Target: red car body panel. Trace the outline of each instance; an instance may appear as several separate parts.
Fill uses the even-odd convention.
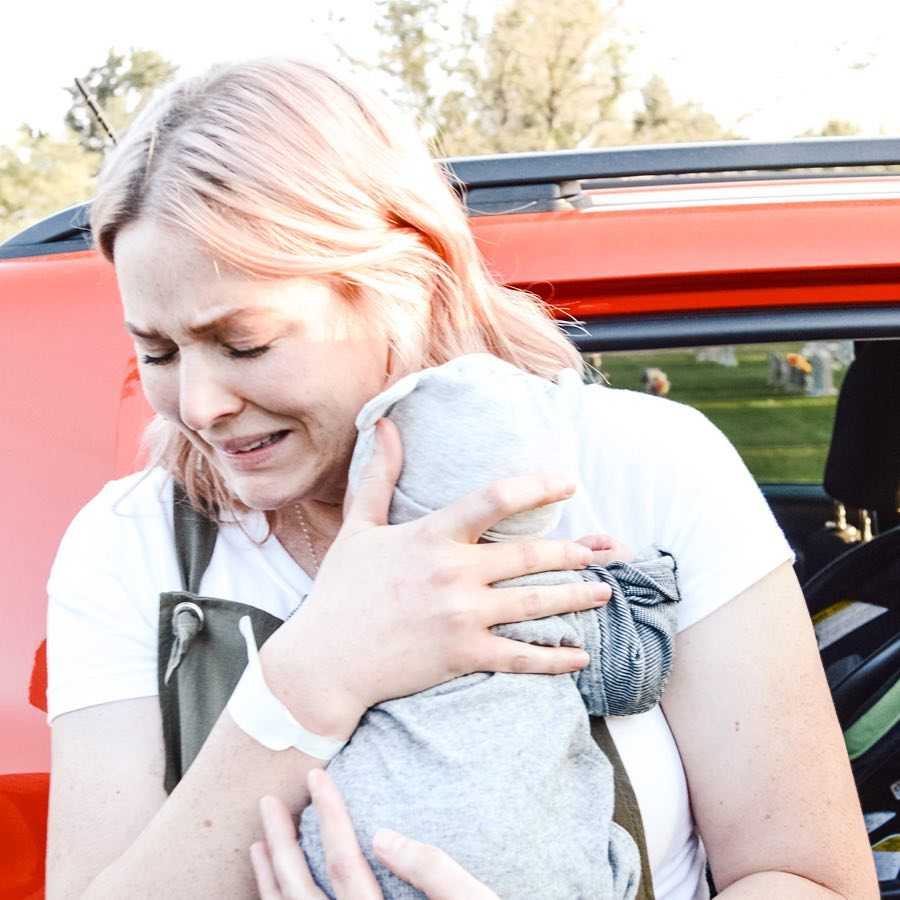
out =
[[[124,332],[112,267],[91,250],[0,261],[0,291],[6,324],[0,336],[3,371],[0,411],[4,437],[0,487],[7,511],[0,524],[4,649],[0,666],[0,899],[42,896],[49,734],[43,709],[47,669],[40,649],[45,633],[47,575],[61,535],[74,514],[106,482],[136,469],[140,433],[150,414],[141,395],[132,345]],[[591,209],[474,218],[471,225],[490,269],[504,282],[530,289],[579,318],[718,309],[900,303],[900,192],[892,179],[845,182],[825,180],[718,186],[628,189],[596,192]]]

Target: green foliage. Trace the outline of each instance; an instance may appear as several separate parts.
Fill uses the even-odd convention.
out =
[[[624,0],[509,0],[501,5],[486,28],[468,4],[462,11],[443,0],[379,0],[376,27],[380,46],[373,60],[352,62],[386,78],[389,92],[403,105],[414,112],[440,155],[463,155],[562,149],[642,142],[719,139],[729,137],[712,116],[693,103],[674,104],[662,79],[653,79],[643,90],[645,109],[631,122],[619,115],[618,103],[628,87],[630,46],[618,35],[615,13]]]
[[[123,131],[149,98],[156,87],[172,78],[177,68],[153,51],[132,49],[128,54],[118,54],[111,48],[103,65],[94,67],[81,79],[101,109],[107,121],[116,132]],[[66,125],[75,133],[86,151],[101,152],[109,143],[109,139],[76,88],[69,86],[68,91],[72,97],[72,104],[66,116]]]
[[[430,117],[435,101],[431,86],[435,64],[434,48],[446,39],[448,29],[440,20],[443,4],[440,0],[379,0],[381,14],[374,28],[383,41],[379,56],[379,67],[395,81],[401,95],[400,101],[426,119]]]
[[[15,142],[10,146],[0,146],[0,240],[4,240],[50,214],[90,198],[93,182],[102,161],[102,152],[109,144],[109,139],[85,103],[75,86],[67,89],[74,100],[65,118],[65,132],[60,136],[52,136],[23,125]],[[82,80],[115,130],[123,131],[159,84],[171,78],[176,68],[154,51],[133,49],[123,55],[110,50],[105,63],[91,69]]]
[[[735,139],[739,136],[724,130],[712,115],[693,102],[675,104],[667,86],[661,77],[655,76],[642,88],[643,110],[634,115],[633,128],[633,143],[671,143],[689,141],[706,141]]]
[[[57,138],[33,130],[23,125],[15,145],[0,147],[0,242],[39,220],[66,207],[86,200],[90,195],[97,162],[83,150],[73,135]]]
[[[123,131],[148,100],[155,88],[173,77],[178,68],[152,50],[132,49],[123,55],[110,48],[105,62],[90,69],[81,79],[115,132]],[[77,137],[82,147],[88,152],[100,153],[110,144],[109,138],[75,86],[65,88],[72,98],[72,104],[65,118],[65,124]]]
[[[813,129],[803,132],[799,137],[831,137],[852,136],[860,134],[861,130],[859,126],[854,123],[847,120],[835,119],[829,119],[821,129]]]
[[[596,142],[599,126],[608,121],[624,89],[623,50],[611,37],[608,22],[596,0],[559,0],[551,5],[541,0],[516,0],[498,10],[490,30],[480,45],[482,61],[470,94],[469,132],[481,136],[485,150],[496,152],[569,148]],[[444,127],[441,140],[449,152],[461,152],[458,135]]]

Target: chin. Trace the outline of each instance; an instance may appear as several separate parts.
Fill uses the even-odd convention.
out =
[[[255,483],[250,479],[235,479],[229,481],[229,487],[233,494],[248,508],[259,511],[271,511],[285,505],[291,499],[291,495],[285,495],[283,484],[265,483],[261,480]]]

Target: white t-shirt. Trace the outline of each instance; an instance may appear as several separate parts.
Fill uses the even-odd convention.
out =
[[[581,462],[582,481],[553,536],[576,538],[588,533],[607,532],[637,549],[653,544],[669,549],[676,558],[680,591],[679,630],[688,628],[794,556],[749,472],[727,439],[699,413],[688,406],[634,392],[589,385],[585,390]],[[170,478],[159,469],[108,483],[76,516],[63,539],[48,582],[48,719],[91,705],[157,694],[158,594],[182,587],[174,547]],[[699,900],[708,896],[704,877],[705,855],[694,830],[681,758],[662,712],[658,707],[643,714],[607,720],[642,811],[657,900]],[[244,517],[244,532],[235,524],[222,525],[200,593],[254,604],[284,620],[310,589],[310,580],[273,536],[258,546],[267,525],[261,512]]]

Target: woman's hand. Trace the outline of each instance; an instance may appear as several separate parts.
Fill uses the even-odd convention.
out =
[[[634,558],[634,553],[628,545],[617,539],[605,534],[590,534],[578,539],[577,543],[584,545],[592,551],[592,566],[606,567],[611,563],[616,561],[626,563],[632,562]]]
[[[299,844],[296,826],[286,806],[274,797],[266,797],[259,803],[265,839],[250,847],[250,856],[261,900],[318,900],[327,897],[314,882]],[[374,875],[361,851],[343,800],[335,785],[324,771],[316,769],[309,773],[308,781],[311,797],[320,818],[323,844],[332,889],[338,900],[373,900],[383,897]],[[373,849],[379,860],[395,874],[420,890],[429,898],[477,900],[497,900],[496,895],[474,878],[441,850],[388,831],[378,831],[373,839]]]
[[[375,455],[355,495],[346,505],[343,526],[322,564],[313,590],[302,607],[263,647],[263,662],[275,691],[302,723],[322,734],[349,735],[366,709],[386,699],[408,695],[475,671],[560,674],[581,669],[589,658],[579,649],[540,647],[499,637],[490,631],[490,626],[593,608],[609,600],[608,586],[584,582],[562,585],[494,590],[492,582],[536,572],[584,568],[593,559],[590,549],[574,542],[558,540],[487,544],[476,543],[483,532],[506,516],[569,497],[575,486],[550,477],[520,477],[497,482],[417,521],[389,527],[385,524],[402,457],[399,435],[392,422],[381,420]],[[300,695],[318,698],[314,710]]]

